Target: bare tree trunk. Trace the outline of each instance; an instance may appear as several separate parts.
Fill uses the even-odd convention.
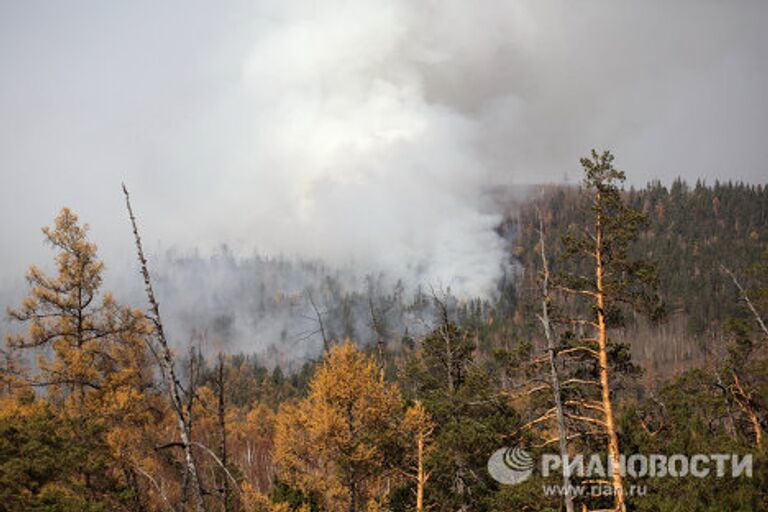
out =
[[[626,508],[622,476],[620,470],[620,458],[618,438],[614,421],[609,378],[609,368],[607,346],[607,333],[605,305],[605,292],[603,284],[603,247],[602,243],[603,231],[603,223],[602,212],[598,207],[596,221],[595,245],[596,275],[596,303],[597,309],[599,378],[605,427],[608,440],[608,452],[612,468],[612,482],[614,489],[614,499],[615,509],[624,512]],[[600,195],[598,191],[596,204],[600,204]]]
[[[222,465],[226,472],[227,460],[226,427],[226,419],[224,375],[224,358],[222,354],[219,354],[218,383],[218,419],[220,434],[220,440],[219,455]],[[228,512],[230,508],[230,496],[229,481],[225,473],[223,484],[223,508],[224,512]]]
[[[555,407],[556,423],[559,439],[559,449],[563,466],[563,494],[566,512],[574,512],[574,506],[570,476],[566,470],[566,462],[568,458],[568,437],[562,401],[560,377],[557,366],[557,351],[549,317],[549,269],[546,253],[543,220],[539,216],[540,247],[543,277],[542,282],[542,312],[539,318],[542,324],[547,342],[547,348],[549,361],[551,382]]]
[[[741,409],[747,414],[755,436],[755,442],[758,447],[760,447],[762,440],[762,429],[759,417],[752,402],[752,393],[745,391],[738,376],[735,371],[731,371],[734,382],[732,392],[732,396]]]
[[[179,432],[185,455],[185,460],[190,482],[193,488],[195,507],[198,512],[206,511],[200,479],[192,448],[188,412],[185,414],[180,391],[180,385],[175,372],[173,355],[164,333],[159,310],[159,306],[154,294],[140,236],[138,231],[136,219],[133,213],[127,188],[123,185],[127,208],[131,222],[140,264],[150,308],[149,318],[154,326],[154,330],[160,347],[160,354],[153,350],[152,351],[157,357],[167,388],[172,407],[176,415]]]
[[[429,473],[425,473],[424,466],[424,434],[419,432],[417,439],[417,501],[416,508],[417,512],[423,512],[424,508],[424,496],[426,483],[429,477]]]
[[[453,345],[449,329],[450,323],[448,308],[446,302],[438,297],[436,292],[432,290],[432,297],[435,304],[438,309],[441,321],[438,331],[445,344],[445,359],[444,366],[446,369],[446,386],[452,395],[458,383],[456,382],[454,373],[455,369],[455,365],[453,351]]]
[[[311,292],[308,288],[307,292],[308,299],[311,305],[316,316],[319,327],[319,330],[322,337],[324,351],[328,352],[330,348],[330,342],[328,338],[326,333],[325,326],[322,315],[317,306]]]
[[[373,302],[372,291],[369,291],[368,305],[371,317],[371,327],[376,337],[377,357],[377,361],[380,378],[383,379],[385,371],[384,352],[383,330],[376,313]]]
[[[730,269],[723,265],[721,265],[722,270],[729,276],[739,291],[742,298],[745,302],[753,315],[764,334],[768,337],[768,328],[757,310],[750,299],[746,291],[742,286],[735,275]]]
[[[196,387],[198,382],[199,360],[199,354],[194,345],[190,345],[188,353],[189,361],[188,389],[186,391],[186,401],[182,409],[186,411],[187,417],[187,430],[190,441],[193,437],[194,417],[192,413],[194,402],[196,395]],[[182,480],[179,510],[183,512],[186,508],[186,502],[189,488],[191,481],[189,468],[185,464]]]

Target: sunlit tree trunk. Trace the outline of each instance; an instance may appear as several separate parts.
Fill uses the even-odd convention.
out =
[[[755,444],[760,447],[763,435],[761,423],[752,401],[752,393],[747,392],[742,385],[740,380],[736,372],[732,371],[732,376],[734,383],[731,391],[735,401],[748,417],[755,437]]]
[[[422,512],[424,508],[423,504],[424,502],[424,492],[426,481],[423,459],[424,449],[424,434],[419,433],[417,440],[417,451],[418,449],[417,458],[417,501],[416,508],[417,512]]]
[[[425,488],[431,473],[425,469],[425,461],[427,454],[427,446],[435,426],[431,417],[424,407],[422,402],[416,401],[415,405],[411,407],[406,411],[402,427],[407,433],[407,438],[409,443],[412,435],[416,442],[415,459],[409,459],[408,467],[400,472],[405,476],[416,483],[416,511],[420,512],[424,511]]]
[[[609,378],[609,370],[607,346],[607,330],[605,314],[605,292],[603,284],[604,273],[603,264],[603,225],[602,212],[600,208],[600,192],[596,196],[597,213],[596,220],[595,245],[596,275],[596,301],[598,332],[597,340],[598,344],[599,379],[601,390],[601,397],[604,414],[605,429],[608,441],[608,453],[612,468],[611,478],[614,489],[615,509],[624,512],[626,509],[622,475],[620,471],[620,459],[619,446],[613,414],[613,407],[611,399],[611,390]]]

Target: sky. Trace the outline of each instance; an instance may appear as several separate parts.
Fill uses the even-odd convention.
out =
[[[169,248],[211,250],[224,242],[239,252],[317,258],[451,286],[465,294],[484,294],[501,273],[506,247],[494,229],[502,217],[487,191],[497,186],[579,180],[578,159],[592,148],[610,148],[634,185],[673,178],[766,182],[768,115],[768,1],[578,1],[343,0],[66,2],[0,1],[0,285],[18,282],[28,265],[51,260],[38,228],[49,224],[62,205],[72,207],[90,227],[111,272],[134,271],[131,235],[119,186],[128,185],[150,253]]]

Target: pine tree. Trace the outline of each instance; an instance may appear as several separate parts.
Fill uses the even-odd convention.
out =
[[[418,350],[406,359],[401,378],[409,399],[421,401],[435,428],[430,434],[430,448],[425,455],[424,465],[429,468],[430,491],[424,495],[424,508],[443,511],[466,510],[482,510],[486,501],[498,486],[486,469],[489,455],[503,445],[505,438],[519,426],[519,418],[506,397],[499,394],[491,374],[475,357],[476,336],[474,332],[456,323],[451,317],[447,300],[434,298],[436,304],[437,326],[420,341]]]
[[[569,272],[561,272],[558,289],[581,300],[589,313],[578,319],[566,320],[579,329],[572,336],[574,346],[569,350],[595,359],[599,400],[580,400],[571,402],[582,409],[583,413],[570,416],[599,428],[606,437],[609,460],[613,468],[620,467],[619,439],[615,417],[611,363],[619,360],[626,365],[627,351],[625,347],[611,343],[608,330],[623,324],[623,315],[626,308],[645,311],[657,319],[663,311],[655,293],[657,281],[655,266],[648,261],[632,258],[630,249],[645,221],[642,213],[627,206],[623,200],[619,186],[625,181],[625,173],[613,167],[614,156],[608,151],[599,154],[593,150],[591,157],[580,159],[585,172],[585,187],[590,196],[590,223],[580,232],[571,232],[563,238],[566,257],[571,260],[572,266]],[[615,509],[623,512],[627,509],[622,476],[617,469],[611,474]],[[591,335],[580,334],[585,330],[592,331]],[[600,417],[592,416],[597,411]]]

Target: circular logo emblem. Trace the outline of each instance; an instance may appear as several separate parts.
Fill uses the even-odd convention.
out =
[[[517,447],[512,448],[506,447],[498,450],[492,454],[488,461],[487,467],[490,475],[497,481],[503,484],[511,485],[520,483],[528,479],[531,475],[533,470],[534,464],[533,458],[524,449]]]

